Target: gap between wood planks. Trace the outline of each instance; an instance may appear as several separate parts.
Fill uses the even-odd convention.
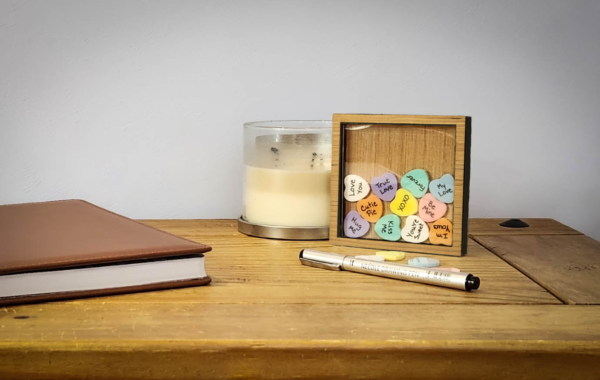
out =
[[[496,247],[490,248],[486,247],[484,244],[477,240],[477,236],[470,236],[469,238],[482,247],[493,254],[501,259],[513,268],[518,271],[526,277],[544,289],[564,305],[568,305],[568,303],[564,301],[542,283],[538,281],[533,278],[527,273],[518,268],[513,265],[508,261],[504,259],[503,255],[498,254],[492,249]]]

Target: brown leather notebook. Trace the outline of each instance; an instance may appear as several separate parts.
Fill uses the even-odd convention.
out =
[[[211,280],[205,273],[203,253],[211,250],[210,246],[190,241],[150,227],[81,200],[60,201],[7,205],[0,206],[0,305],[6,305],[163,289],[209,284]]]

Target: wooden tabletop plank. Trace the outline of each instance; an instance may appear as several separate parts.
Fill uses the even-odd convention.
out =
[[[119,342],[140,341],[161,342],[167,347],[171,340],[218,341],[242,344],[244,340],[259,340],[276,342],[293,341],[345,341],[396,342],[401,346],[408,342],[442,341],[449,342],[487,341],[491,348],[498,346],[498,341],[544,341],[546,345],[570,340],[589,343],[591,347],[600,343],[600,308],[591,306],[540,305],[377,305],[269,304],[258,306],[254,304],[208,304],[181,302],[175,303],[149,302],[105,303],[78,301],[0,308],[0,336],[5,347],[26,343],[30,346],[54,342]]]
[[[600,375],[600,314],[596,307],[486,305],[263,305],[132,303],[119,305],[75,301],[4,309],[0,314],[0,358],[4,359],[0,371],[0,378],[92,378],[163,379],[167,373],[170,378],[363,378],[368,377],[395,378],[399,372],[412,378],[430,378],[434,376],[470,378],[501,378],[518,374],[520,378],[548,379],[575,376],[585,379]]]
[[[425,256],[437,258],[445,267],[456,267],[481,277],[482,285],[478,291],[468,292],[347,272],[337,272],[308,267],[301,265],[298,256],[301,249],[308,248],[351,255],[365,255],[374,254],[374,250],[345,247],[333,247],[326,241],[282,241],[249,237],[238,232],[232,233],[236,228],[226,221],[200,225],[195,220],[190,223],[158,221],[146,221],[148,224],[190,239],[211,245],[214,249],[206,255],[206,270],[213,280],[210,290],[196,288],[104,298],[102,302],[120,302],[122,298],[138,302],[150,302],[188,299],[192,302],[213,303],[332,303],[359,304],[382,303],[453,303],[486,304],[490,303],[561,304],[554,296],[474,241],[469,242],[467,255],[462,257],[442,256],[408,253],[404,263],[412,257]]]
[[[237,225],[233,220],[181,221],[145,221],[150,225],[214,247],[206,256],[206,270],[214,278],[210,286],[11,307],[0,309],[0,378],[15,379],[94,379],[123,378],[127,379],[324,378],[396,378],[401,374],[407,378],[424,379],[440,377],[471,379],[515,377],[537,379],[568,378],[591,379],[600,377],[600,307],[564,305],[543,288],[476,242],[470,240],[468,254],[463,257],[430,256],[440,259],[443,265],[458,267],[481,277],[481,290],[468,292],[345,272],[327,271],[300,265],[298,255],[301,248],[311,248],[348,254],[373,254],[372,250],[330,246],[327,241],[297,242],[251,238],[237,232]]]
[[[18,350],[0,348],[0,357],[5,359],[0,371],[4,379],[67,379],[161,379],[191,380],[195,379],[397,379],[401,378],[414,379],[535,379],[544,380],[561,379],[598,380],[598,350],[570,345],[557,352],[554,347],[546,349],[543,343],[510,345],[514,342],[502,342],[511,349],[497,349],[485,350],[474,344],[445,346],[443,341],[432,347],[407,348],[399,351],[384,344],[376,347],[366,344],[361,348],[352,347],[342,340],[332,345],[316,342],[309,345],[276,347],[266,346],[260,341],[246,341],[235,348],[209,342],[175,342],[168,350],[147,343],[143,345],[128,344],[127,349],[117,350],[123,346],[107,345],[91,348],[83,341],[75,351],[68,346],[37,349],[24,346]]]
[[[570,304],[600,305],[600,242],[583,235],[540,235],[536,236],[476,236],[475,238],[482,244],[535,281],[564,302]]]
[[[503,227],[498,225],[510,218],[471,218],[469,221],[469,236],[490,235],[567,235],[580,234],[582,233],[553,219],[541,218],[520,218],[529,225],[529,227],[523,228],[513,228]]]

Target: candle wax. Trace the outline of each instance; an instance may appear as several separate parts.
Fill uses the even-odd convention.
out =
[[[330,198],[330,170],[315,169],[305,170],[284,170],[246,166],[245,209],[245,219],[249,222],[257,224],[280,226],[301,227],[325,227],[329,225]]]

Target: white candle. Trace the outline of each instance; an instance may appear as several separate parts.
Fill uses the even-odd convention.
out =
[[[331,121],[268,121],[244,124],[244,160],[245,164],[244,219],[251,224],[260,225],[290,227],[318,227],[325,228],[329,227],[331,159]]]
[[[286,170],[246,166],[245,207],[245,217],[247,221],[257,224],[280,226],[301,227],[325,227],[329,225],[330,198],[330,169]]]

